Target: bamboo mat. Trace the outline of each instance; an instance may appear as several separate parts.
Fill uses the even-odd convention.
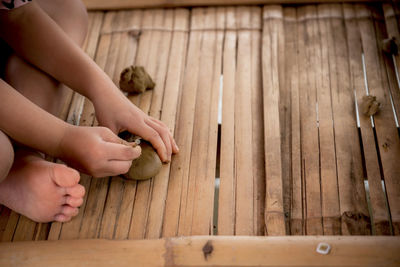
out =
[[[87,192],[78,216],[68,223],[37,224],[0,206],[0,240],[6,241],[102,238],[115,239],[144,239],[177,236],[200,235],[379,235],[400,234],[400,144],[397,121],[400,111],[400,94],[395,66],[400,66],[399,56],[391,56],[381,52],[381,40],[393,35],[399,40],[399,7],[386,3],[377,5],[327,4],[318,5],[230,7],[159,9],[99,12],[90,12],[89,35],[83,48],[118,85],[119,72],[129,64],[144,65],[156,82],[156,89],[128,98],[145,112],[165,122],[172,130],[181,151],[155,178],[143,182],[126,181],[118,177],[94,179],[82,173],[81,180]],[[72,91],[67,98],[61,117],[71,123],[88,126],[97,124],[92,103]],[[381,109],[375,117],[357,116],[357,104],[367,91],[381,101]]]

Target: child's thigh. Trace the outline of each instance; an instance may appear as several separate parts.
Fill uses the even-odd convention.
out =
[[[36,2],[75,42],[79,44],[82,44],[85,38],[87,32],[88,20],[87,12],[85,7],[81,0],[36,0]]]
[[[0,129],[0,148],[1,146],[0,153],[0,182],[4,180],[7,176],[12,166],[14,159],[14,152],[13,147],[9,138]]]

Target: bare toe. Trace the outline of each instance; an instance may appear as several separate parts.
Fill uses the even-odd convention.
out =
[[[50,170],[50,176],[52,179],[58,186],[63,187],[72,187],[78,184],[80,177],[79,172],[74,169],[70,168],[65,165],[59,164],[54,164]]]
[[[84,186],[78,184],[72,187],[67,187],[66,190],[66,194],[71,196],[75,198],[82,198],[85,194],[85,190]]]
[[[58,214],[54,217],[54,221],[61,222],[67,222],[71,220],[71,217],[69,216],[67,216],[63,214]]]
[[[63,205],[61,209],[61,212],[59,213],[63,214],[68,217],[72,217],[76,216],[79,212],[79,209],[74,207],[72,207],[68,205]]]
[[[77,208],[81,206],[83,202],[83,198],[82,197],[78,198],[73,197],[71,196],[67,196],[66,199],[65,204],[67,204],[72,207],[75,208]]]

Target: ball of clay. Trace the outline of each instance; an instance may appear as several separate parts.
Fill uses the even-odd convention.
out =
[[[361,100],[361,110],[364,115],[369,116],[375,115],[379,110],[380,106],[380,103],[376,100],[376,96],[370,95],[365,95]]]
[[[120,89],[126,92],[131,93],[143,93],[147,89],[152,89],[156,86],[154,82],[150,76],[145,70],[143,66],[129,66],[122,71],[120,77],[119,86],[120,84]]]
[[[388,38],[383,40],[382,43],[382,47],[383,51],[389,54],[397,55],[398,53],[398,46],[397,41],[395,37],[391,37],[393,38]]]
[[[142,151],[140,157],[132,161],[131,167],[127,173],[122,175],[126,178],[133,180],[145,180],[154,177],[160,170],[162,166],[162,163],[157,153],[150,143],[138,137],[133,135],[128,132],[124,132],[119,134],[121,138],[129,142],[136,142],[138,145],[138,139],[140,139],[140,145]]]

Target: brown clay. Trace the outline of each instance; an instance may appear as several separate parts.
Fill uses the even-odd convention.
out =
[[[135,136],[126,131],[119,134],[121,138],[129,142],[134,142],[140,145],[142,151],[140,157],[132,161],[132,165],[129,171],[125,174],[123,174],[123,177],[133,180],[145,180],[154,177],[160,170],[162,166],[162,163],[157,153],[150,143],[144,140],[137,136]],[[138,142],[140,139],[140,143]]]
[[[143,93],[147,89],[152,89],[156,86],[154,82],[150,76],[142,66],[133,66],[133,65],[126,68],[121,72],[119,84],[120,85],[120,89],[126,92],[131,93]]]
[[[380,107],[380,103],[376,100],[376,96],[369,95],[365,95],[361,100],[361,105],[360,105],[362,113],[367,116],[371,116],[376,114],[377,113],[378,113]]]
[[[383,40],[382,43],[382,50],[387,53],[390,54],[397,55],[398,53],[398,46],[397,41],[395,37],[391,37],[393,38],[388,38]]]

